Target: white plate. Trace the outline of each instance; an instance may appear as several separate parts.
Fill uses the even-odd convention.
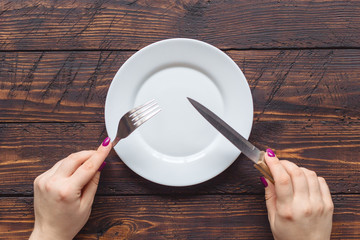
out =
[[[105,122],[108,135],[113,140],[115,136],[117,125],[122,115],[134,107],[142,104],[151,99],[155,99],[162,109],[160,113],[144,124],[127,138],[122,140],[115,146],[115,150],[121,159],[128,167],[141,176],[156,183],[171,186],[187,186],[197,184],[212,178],[226,169],[236,160],[241,152],[212,127],[192,106],[188,101],[187,97],[193,98],[212,110],[246,138],[250,135],[253,118],[253,105],[251,93],[247,82],[239,67],[224,53],[212,45],[196,40],[179,38],[160,41],[152,44],[142,49],[129,58],[118,71],[110,86],[105,105]]]

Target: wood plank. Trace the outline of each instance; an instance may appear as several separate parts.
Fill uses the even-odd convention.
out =
[[[195,196],[183,195],[162,195],[158,196],[118,196],[96,197],[90,219],[76,239],[182,239],[273,239],[270,230],[263,196],[233,195],[214,196],[210,195]],[[32,198],[4,198],[0,199],[0,239],[14,239],[25,238],[30,235],[33,225],[33,213]],[[360,205],[360,195],[339,195],[334,197],[335,208],[333,222],[332,239],[359,239],[360,235],[359,227],[360,219],[359,211]]]
[[[0,102],[1,120],[18,122],[31,121],[103,121],[103,109],[106,95],[112,79],[118,69],[130,55],[130,53],[118,52],[53,52],[17,53],[0,53]]]
[[[329,121],[352,123],[360,119],[359,115],[360,103],[359,99],[360,93],[359,77],[360,73],[360,50],[291,50],[285,51],[271,50],[269,51],[231,51],[227,52],[243,71],[249,83],[253,95],[255,119],[259,121],[277,120],[294,121],[309,121],[309,125],[313,119],[320,119],[325,122]],[[114,76],[118,69],[134,52],[105,51],[99,52],[0,52],[0,122],[42,122],[46,121],[71,122],[103,122],[103,109],[107,91]]]
[[[360,138],[360,121],[356,121],[351,124],[346,123],[315,121],[255,121],[250,139],[255,145],[262,149],[272,147],[281,159],[288,159],[302,166],[316,171],[319,176],[325,177],[333,193],[360,193],[360,164],[359,160]],[[59,160],[74,152],[87,149],[95,149],[106,136],[105,126],[101,123],[16,123],[12,124],[0,124],[0,194],[23,195],[32,195],[32,183],[35,177],[48,169]],[[251,162],[241,154],[236,162],[220,175],[211,180],[195,186],[183,188],[171,188],[152,183],[142,178],[127,168],[113,150],[107,160],[108,163],[103,171],[98,191],[100,195],[127,194],[157,194],[161,193],[174,194],[206,194],[211,193],[221,194],[225,193],[258,194],[262,193],[263,188],[259,180],[259,174],[253,167]]]
[[[229,56],[237,63],[244,73],[249,83],[253,96],[255,112],[255,118],[260,120],[265,117],[272,120],[276,119],[297,120],[301,119],[310,121],[315,118],[324,120],[328,119],[345,121],[355,119],[359,120],[360,96],[359,73],[354,72],[353,66],[360,65],[360,58],[355,57],[354,52],[347,50],[306,50],[304,51],[232,51],[228,52]]]
[[[0,50],[43,50],[110,49],[128,49],[137,50],[153,42],[164,39],[178,37],[193,38],[206,41],[223,49],[275,48],[360,47],[360,3],[356,1],[275,1],[271,0],[263,1],[212,1],[203,0],[199,1],[184,0],[158,1],[149,1],[145,0],[135,1],[90,1],[86,0],[70,1],[14,1],[9,0],[0,2]]]

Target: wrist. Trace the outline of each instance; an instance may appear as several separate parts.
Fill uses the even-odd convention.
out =
[[[42,229],[35,227],[34,227],[33,231],[30,236],[29,239],[30,240],[70,240],[72,239],[65,238],[58,235]]]

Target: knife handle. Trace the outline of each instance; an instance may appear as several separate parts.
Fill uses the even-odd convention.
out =
[[[259,171],[269,180],[274,184],[274,180],[272,175],[270,171],[270,170],[265,162],[265,152],[263,151],[262,150],[260,154],[260,158],[259,160],[255,165],[254,163],[254,167]]]

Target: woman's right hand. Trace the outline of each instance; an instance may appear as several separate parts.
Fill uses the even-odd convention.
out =
[[[266,204],[268,211],[268,217],[273,235],[276,240],[321,240],[330,239],[332,224],[332,219],[334,206],[329,189],[324,178],[318,177],[314,171],[299,167],[293,163],[285,160],[279,161],[271,149],[268,148],[265,160],[274,178],[275,186],[269,180],[263,185],[268,185],[265,189]]]

